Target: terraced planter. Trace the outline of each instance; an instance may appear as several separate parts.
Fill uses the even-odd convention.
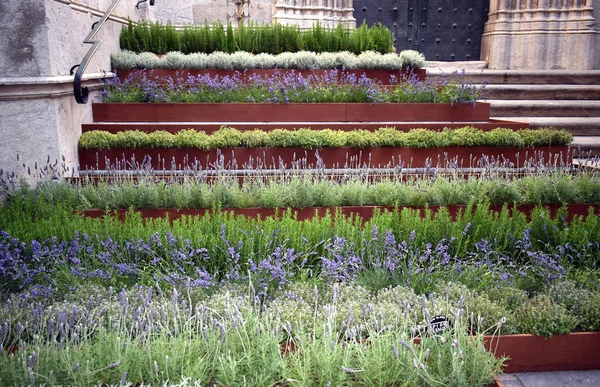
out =
[[[134,80],[145,73],[147,79],[154,81],[163,82],[170,78],[175,81],[179,78],[187,79],[190,76],[196,77],[206,75],[213,77],[217,76],[221,77],[225,76],[234,77],[237,73],[245,84],[253,77],[258,76],[264,78],[271,77],[275,74],[285,75],[289,73],[300,74],[306,78],[312,75],[321,77],[337,69],[321,69],[311,70],[289,69],[257,69],[235,70],[211,69],[155,69],[151,70],[129,69],[117,69],[115,70],[121,80],[130,79]],[[355,69],[353,70],[337,70],[337,78],[340,79],[345,75],[355,75],[358,79],[364,74],[367,78],[379,80],[382,85],[389,85],[392,76],[399,80],[403,78],[408,79],[412,79],[421,81],[426,79],[427,69],[396,70],[376,69]]]
[[[139,163],[144,162],[156,170],[177,169],[198,164],[205,167],[213,163],[221,163],[231,168],[236,169],[246,166],[269,168],[278,168],[283,164],[289,167],[297,163],[313,167],[318,165],[330,168],[338,168],[368,165],[372,167],[392,165],[417,168],[456,165],[460,167],[475,167],[483,157],[496,161],[512,163],[516,166],[522,166],[525,160],[548,161],[570,164],[572,159],[568,146],[545,146],[524,149],[501,147],[459,147],[425,148],[384,147],[370,148],[352,148],[346,147],[311,150],[296,147],[284,148],[231,148],[204,150],[193,148],[137,148],[91,149],[79,150],[80,170],[96,170],[107,169],[107,160],[113,166],[118,160],[124,164],[133,160]]]
[[[504,369],[504,373],[565,371],[570,370],[592,370],[600,368],[600,332],[578,332],[568,334],[554,335],[549,338],[528,334],[522,334],[491,336],[484,336],[484,343],[487,350],[494,353],[498,357],[508,357]],[[419,342],[420,338],[416,338],[415,343]]]
[[[431,103],[291,103],[284,104],[268,103],[94,103],[92,107],[94,122],[217,122],[221,124],[236,122],[397,122],[459,122],[466,123],[489,122],[490,103],[465,104]]]
[[[498,356],[509,356],[504,373],[531,372],[561,371],[570,370],[587,370],[600,369],[600,332],[581,332],[561,335],[554,335],[549,338],[527,334],[507,335],[496,337],[486,336],[485,340],[487,349],[494,352]]]
[[[164,218],[168,216],[169,220],[175,220],[185,216],[203,216],[214,211],[224,211],[243,216],[254,218],[281,217],[287,209],[261,208],[228,208],[219,210],[211,209],[137,209],[143,218],[148,219]],[[307,220],[317,217],[325,217],[327,213],[332,214],[339,210],[345,216],[360,216],[365,223],[371,219],[375,211],[393,211],[395,207],[373,206],[346,206],[342,207],[315,207],[299,209],[291,209],[293,215],[300,221]],[[600,204],[567,204],[567,210],[568,214],[566,222],[571,222],[574,216],[586,216],[591,208],[596,214],[600,214]],[[450,205],[448,206],[427,206],[433,215],[445,207],[454,221],[457,215],[468,208],[464,205]],[[518,205],[509,211],[517,211],[526,215],[528,221],[533,211],[538,205],[528,205]],[[93,218],[100,218],[106,215],[106,210],[97,209],[82,211],[82,215]],[[545,204],[544,208],[548,209],[550,216],[555,217],[562,205],[558,204]],[[426,207],[402,206],[398,210],[405,208],[418,210],[421,217],[426,216]],[[129,210],[122,209],[110,211],[123,220]],[[489,210],[498,213],[502,211],[503,205],[490,205]]]

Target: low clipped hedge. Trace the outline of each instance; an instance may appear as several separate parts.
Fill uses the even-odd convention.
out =
[[[185,54],[178,51],[172,51],[160,56],[150,52],[138,53],[125,50],[111,54],[112,69],[217,69],[234,70],[257,69],[272,69],[276,68],[308,70],[321,69],[383,69],[387,70],[418,69],[425,67],[425,57],[417,51],[411,50],[405,50],[399,53],[382,53],[371,51],[366,51],[356,55],[347,51],[318,53],[310,51],[286,52],[275,55],[266,53],[259,54],[243,51],[237,51],[232,53],[222,52]]]
[[[427,148],[458,146],[486,146],[523,148],[535,146],[568,145],[574,140],[569,131],[550,128],[515,130],[500,128],[487,131],[468,126],[462,128],[439,131],[417,128],[406,132],[390,127],[384,127],[372,132],[365,130],[344,131],[331,129],[313,130],[306,128],[297,130],[277,129],[268,132],[259,129],[244,131],[229,127],[223,127],[210,135],[193,129],[183,130],[175,134],[164,131],[157,131],[148,133],[137,130],[114,133],[103,131],[90,131],[83,134],[79,141],[79,149],[144,148],[196,148],[205,150],[219,148],[248,147],[299,147],[307,149],[330,147],[355,147],[359,148],[378,147],[394,147]]]

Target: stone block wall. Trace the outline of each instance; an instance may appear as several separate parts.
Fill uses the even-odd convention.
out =
[[[67,166],[72,170],[78,168],[77,143],[81,133],[81,123],[91,122],[91,105],[78,105],[73,96],[73,76],[69,74],[71,67],[81,62],[91,45],[82,43],[91,30],[93,23],[100,19],[105,10],[112,4],[112,0],[5,0],[0,3],[0,35],[7,38],[0,40],[0,168],[6,171],[25,172],[22,163],[33,168],[36,163],[40,166],[44,165],[49,157],[52,163],[57,159],[61,164],[63,156]],[[122,0],[114,13],[114,20],[109,20],[95,37],[103,42],[87,68],[84,77],[84,84],[90,88],[90,101],[99,100],[99,79],[103,76],[102,71],[110,71],[110,53],[119,49],[119,35],[121,28],[129,18],[136,20],[146,16],[147,8],[135,8],[136,0]]]

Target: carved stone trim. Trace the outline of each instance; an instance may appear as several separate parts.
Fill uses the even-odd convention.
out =
[[[340,23],[346,28],[356,28],[356,20],[353,15],[353,7],[352,0],[277,0],[274,9],[273,21],[286,25],[297,25],[302,29],[308,29],[318,22],[324,27],[329,28],[336,28]]]
[[[585,70],[597,68],[600,64],[595,61],[600,34],[594,27],[596,22],[591,0],[527,0],[523,1],[509,0],[491,0],[489,16],[482,38],[481,59],[487,61],[490,68],[495,69],[558,69]]]

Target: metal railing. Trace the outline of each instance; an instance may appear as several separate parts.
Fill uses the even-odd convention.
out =
[[[88,51],[80,64],[73,66],[70,71],[71,76],[76,68],[77,68],[74,78],[74,96],[78,104],[84,104],[88,102],[89,91],[87,87],[82,87],[82,80],[83,74],[90,60],[98,49],[102,42],[101,40],[93,40],[95,36],[110,16],[120,1],[121,0],[114,0],[111,6],[106,11],[100,20],[96,22],[92,25],[92,30],[83,41],[83,43],[93,45]]]

